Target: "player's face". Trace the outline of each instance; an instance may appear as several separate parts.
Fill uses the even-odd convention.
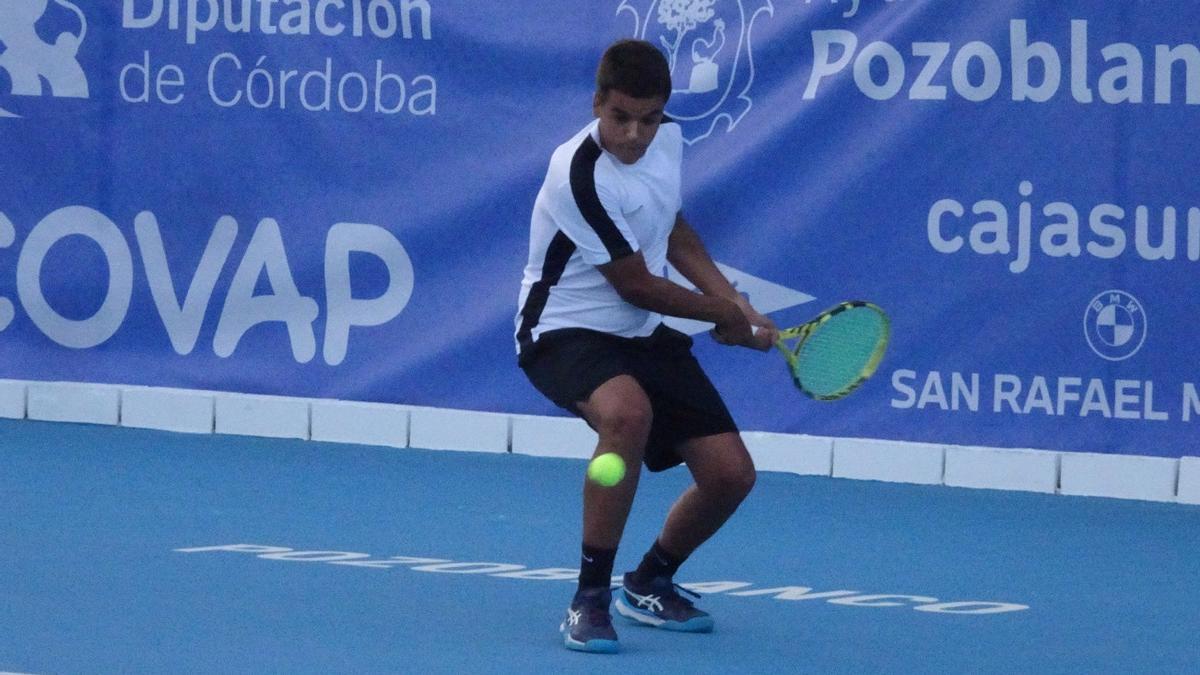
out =
[[[625,164],[635,163],[642,157],[653,140],[663,119],[665,102],[662,97],[636,98],[617,90],[610,90],[602,97],[598,93],[594,100],[594,114],[599,120],[599,131],[601,145]]]

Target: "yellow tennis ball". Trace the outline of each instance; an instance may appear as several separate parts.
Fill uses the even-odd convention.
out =
[[[599,485],[606,487],[612,487],[621,481],[624,477],[626,469],[624,459],[616,453],[608,452],[593,458],[589,464],[587,471],[588,478]]]

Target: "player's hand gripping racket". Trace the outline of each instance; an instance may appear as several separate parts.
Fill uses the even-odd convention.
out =
[[[852,392],[875,372],[886,350],[890,335],[890,322],[881,308],[866,301],[847,301],[834,306],[804,324],[781,331],[775,346],[787,360],[795,384],[803,393],[816,400],[832,400],[841,398]]]

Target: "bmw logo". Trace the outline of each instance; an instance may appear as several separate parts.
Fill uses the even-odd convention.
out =
[[[1097,295],[1089,302],[1084,319],[1084,332],[1089,345],[1098,356],[1110,361],[1119,361],[1129,358],[1139,351],[1147,335],[1147,321],[1142,304],[1129,293],[1119,290],[1108,290]]]

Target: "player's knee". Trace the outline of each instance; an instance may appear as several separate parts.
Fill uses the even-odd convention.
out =
[[[726,493],[731,499],[735,499],[739,502],[745,499],[752,490],[756,482],[757,474],[752,464],[748,463],[734,467],[727,471],[724,480]]]
[[[632,402],[617,407],[602,418],[600,422],[598,432],[603,435],[629,443],[643,444],[648,436],[654,416],[649,405],[642,405],[636,402]]]
[[[736,505],[746,498],[752,490],[755,485],[757,474],[751,461],[734,461],[722,465],[715,477],[716,479],[711,486],[711,491],[719,495],[721,500]]]

